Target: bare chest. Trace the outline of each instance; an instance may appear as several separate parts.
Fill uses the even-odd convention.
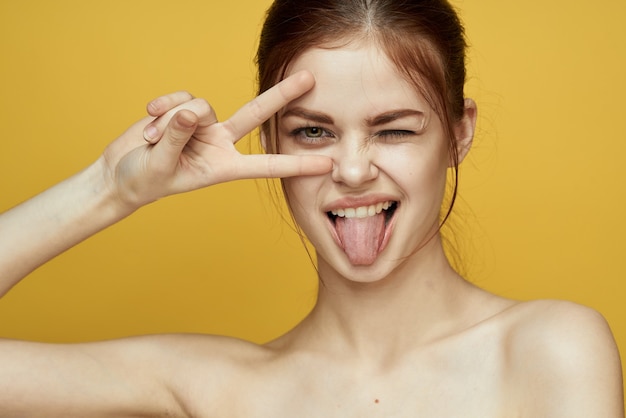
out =
[[[251,372],[241,385],[228,391],[222,402],[206,417],[343,417],[373,418],[377,417],[482,418],[513,417],[503,382],[504,373],[501,356],[492,350],[464,355],[453,355],[443,352],[424,353],[386,368],[361,368],[335,361],[326,363],[313,361],[294,362],[291,367],[277,365],[261,367],[255,373]]]

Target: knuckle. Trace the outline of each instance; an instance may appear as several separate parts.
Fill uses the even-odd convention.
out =
[[[176,92],[159,97],[153,100],[148,104],[148,108],[149,112],[158,113],[167,112],[184,103],[192,100],[195,98],[188,91],[182,90]]]
[[[250,115],[256,123],[260,123],[264,122],[266,118],[265,119],[263,108],[259,102],[258,100],[253,100],[247,104],[249,113]]]
[[[234,125],[231,120],[227,120],[221,123],[222,128],[228,135],[229,137],[238,139],[239,135],[240,135],[238,131]]]
[[[186,143],[187,138],[184,134],[183,132],[177,131],[173,131],[175,132],[171,132],[168,138],[168,141],[165,141],[166,144],[175,148],[179,148]]]
[[[185,90],[181,90],[164,97],[167,102],[168,109],[172,109],[186,102],[188,102],[194,99],[192,94]]]
[[[189,91],[185,90],[180,90],[177,95],[181,97],[181,99],[189,101],[189,100],[193,100],[195,98]]]
[[[205,99],[203,98],[194,98],[193,102],[195,106],[199,111],[200,113],[209,114],[207,113],[212,113],[214,110],[210,103]]]
[[[270,177],[276,177],[276,176],[278,172],[278,166],[277,155],[268,155],[267,164],[266,168],[268,173]]]

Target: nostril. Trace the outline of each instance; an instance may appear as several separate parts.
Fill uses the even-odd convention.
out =
[[[378,176],[378,168],[370,159],[363,156],[343,159],[341,161],[333,160],[333,169],[331,177],[336,182],[345,184],[349,186],[356,186],[374,179]]]

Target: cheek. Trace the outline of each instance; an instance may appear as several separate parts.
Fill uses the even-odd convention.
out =
[[[316,198],[319,194],[319,181],[315,182],[315,178],[297,177],[291,177],[293,178],[283,179],[283,186],[288,207],[296,224],[296,228],[300,231],[315,245],[320,244],[316,237],[315,231],[319,231],[320,226],[319,222],[321,218],[318,212],[319,205]]]
[[[408,193],[412,191],[424,192],[428,190],[437,189],[445,185],[448,164],[446,155],[428,150],[408,147],[405,149],[381,153],[378,164],[380,170],[385,172],[390,177]]]
[[[294,177],[290,178],[282,179],[285,196],[288,205],[299,224],[303,217],[301,214],[310,209],[314,202],[314,184],[311,183],[312,178],[298,177]]]

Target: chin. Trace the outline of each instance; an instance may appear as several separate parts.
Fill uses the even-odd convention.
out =
[[[370,264],[352,264],[345,254],[336,254],[332,263],[322,256],[318,254],[318,269],[321,280],[327,284],[331,280],[338,279],[356,283],[369,284],[383,281],[393,274],[400,263],[394,263],[384,260],[384,257],[380,256]]]

